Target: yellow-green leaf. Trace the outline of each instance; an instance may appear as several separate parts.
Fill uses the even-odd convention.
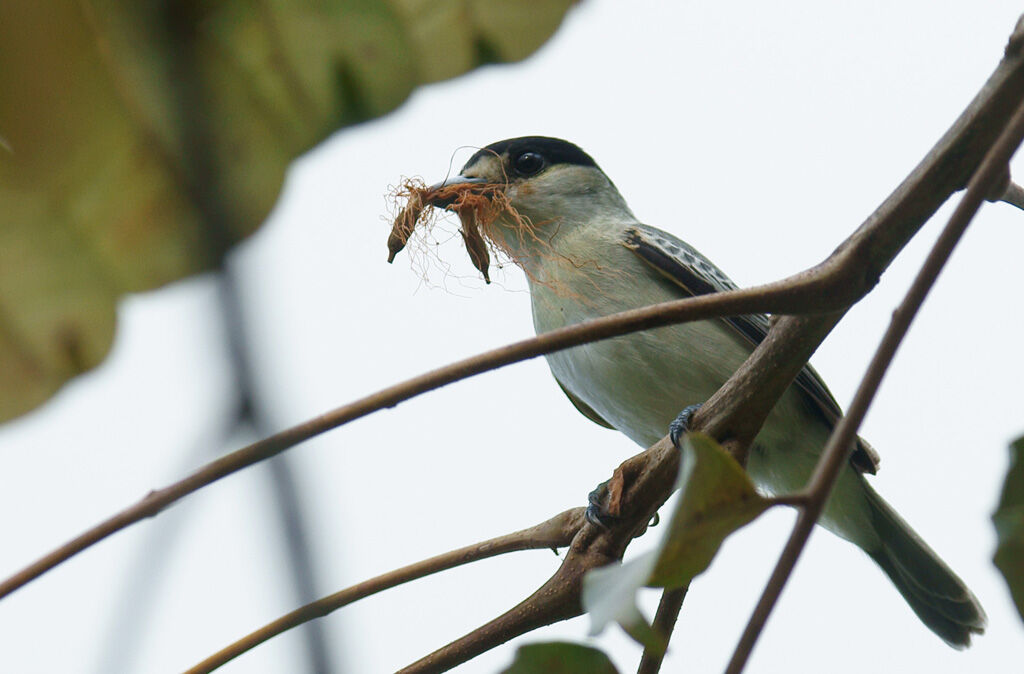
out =
[[[692,578],[706,569],[727,536],[756,518],[770,506],[771,502],[758,494],[749,477],[740,465],[711,438],[698,432],[684,436],[680,482],[682,491],[661,544],[660,552],[648,584],[664,587],[681,587],[687,585]]]
[[[152,288],[215,266],[224,247],[254,231],[275,203],[288,163],[338,128],[384,114],[399,105],[417,85],[455,76],[486,62],[520,60],[541,45],[558,26],[572,0],[217,0],[209,2],[123,2],[119,0],[46,0],[0,4],[0,421],[24,412],[44,401],[67,379],[98,364],[108,351],[114,334],[114,307],[120,294]],[[219,223],[203,217],[212,210],[219,213]]]
[[[591,634],[598,634],[609,622],[616,622],[635,639],[654,651],[664,649],[664,643],[647,622],[637,607],[636,594],[643,586],[682,587],[707,568],[726,537],[734,531],[749,523],[772,505],[772,501],[759,495],[742,467],[709,436],[691,432],[683,438],[681,463],[678,481],[682,492],[656,548],[619,565],[612,565],[590,571],[583,579],[582,602],[591,619]]]
[[[993,560],[1006,580],[1012,597],[1020,615],[1024,618],[1024,436],[1011,444],[1011,459],[999,504],[993,518],[998,538],[998,546]]]

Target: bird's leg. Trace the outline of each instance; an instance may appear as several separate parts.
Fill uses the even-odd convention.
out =
[[[700,408],[702,404],[695,404],[689,406],[682,410],[669,426],[669,435],[670,439],[677,449],[680,448],[679,442],[682,435],[689,431],[689,427],[693,416]]]

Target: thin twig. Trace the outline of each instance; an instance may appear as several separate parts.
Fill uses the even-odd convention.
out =
[[[795,492],[797,493],[777,495],[767,498],[772,506],[782,505],[797,508],[804,508],[812,497],[807,491]]]
[[[1021,186],[1011,181],[1007,185],[1001,196],[999,197],[998,201],[1012,205],[1019,209],[1024,210],[1024,187]]]
[[[993,186],[1000,178],[1013,154],[1024,139],[1024,102],[1022,102],[970,181],[966,192],[926,259],[905,298],[897,309],[856,393],[847,413],[836,426],[809,482],[808,489],[809,498],[799,515],[791,535],[727,667],[726,674],[739,674],[743,669],[768,617],[793,569],[820,514],[843,465],[857,432],[888,368],[912,321],[958,242]]]
[[[826,312],[846,308],[869,291],[897,252],[949,195],[962,187],[994,140],[992,128],[1002,128],[1015,106],[1007,102],[1024,84],[1024,60],[1009,51],[976,97],[927,156],[874,214],[821,265],[767,286],[696,297],[630,311],[568,327],[486,352],[395,385],[219,458],[180,481],[156,491],[25,567],[0,583],[0,599],[83,550],[134,523],[154,515],[181,498],[228,475],[281,452],[309,438],[360,417],[463,378],[587,342],[687,321],[756,312],[787,313]],[[787,316],[778,321],[763,344],[714,398],[702,407],[693,424],[722,438],[731,420],[763,417],[761,409],[750,415],[746,406],[755,403],[763,406],[769,395],[735,395],[736,381],[766,381],[775,383],[782,378],[764,370],[771,350],[787,337],[786,328],[807,343],[789,353],[789,360],[805,361],[815,345]],[[752,438],[749,427],[739,437],[741,443]],[[838,319],[832,316],[822,319],[819,326]]]
[[[314,619],[323,617],[340,608],[358,600],[398,585],[465,564],[510,552],[533,549],[553,549],[568,546],[585,521],[583,507],[565,511],[542,523],[529,528],[445,553],[378,576],[310,603],[279,618],[233,643],[187,670],[186,674],[198,674],[212,671],[256,646],[288,630]]]
[[[823,264],[802,274],[810,277],[821,276],[825,269],[836,272],[859,290],[871,287],[899,251],[949,196],[967,183],[1019,104],[1019,92],[1024,89],[1024,60],[1018,50],[1008,48],[1005,57],[971,103],[928,154],[885,201]],[[623,475],[625,511],[633,514],[601,534],[584,526],[556,574],[535,593],[508,612],[401,670],[405,674],[445,671],[530,630],[578,615],[580,580],[586,571],[618,559],[630,539],[630,527],[641,527],[667,497],[676,476],[672,464],[678,453],[666,437],[647,451],[625,462],[615,472]],[[703,405],[694,420],[694,429],[709,430],[729,447],[741,452],[754,436],[768,410],[842,314],[819,316],[779,316],[766,339],[718,393]],[[1011,38],[1011,45],[1024,42],[1024,21]]]
[[[184,192],[195,211],[200,234],[209,263],[219,270],[218,291],[231,368],[240,402],[240,420],[250,422],[258,437],[264,437],[274,429],[259,389],[258,363],[248,331],[251,325],[241,289],[242,279],[228,257],[240,227],[237,211],[231,201],[228,175],[218,166],[218,137],[210,123],[214,102],[202,72],[200,34],[195,29],[201,18],[189,3],[168,3],[159,24],[164,32],[155,44],[172,68],[167,87],[169,117],[179,140]],[[319,575],[312,553],[308,521],[300,497],[301,485],[286,456],[277,456],[263,464],[270,479],[280,539],[289,562],[288,567],[297,603],[307,603],[318,597]],[[327,636],[321,623],[312,623],[300,632],[305,644],[301,650],[309,671],[323,672],[336,670]]]
[[[0,583],[0,598],[4,597],[90,546],[131,525],[152,516],[184,497],[235,472],[278,454],[312,437],[382,409],[389,408],[414,397],[468,377],[584,343],[617,336],[631,332],[683,322],[739,314],[771,311],[773,306],[783,305],[792,310],[799,297],[815,295],[814,284],[800,281],[790,285],[780,282],[765,286],[685,299],[629,311],[571,326],[491,350],[437,369],[389,387],[232,452],[203,466],[182,480],[147,494],[144,498],[52,551]]]
[[[670,495],[678,473],[679,450],[665,437],[649,449],[627,460],[616,469],[616,474],[625,475],[617,518],[606,527],[586,523],[573,540],[562,563],[550,579],[527,598],[508,611],[471,632],[400,670],[400,674],[432,674],[446,671],[513,638],[543,626],[583,614],[580,599],[582,578],[589,571],[620,559],[630,541],[645,531],[651,517]]]
[[[684,587],[664,590],[652,626],[655,633],[663,638],[663,646],[667,648],[688,589],[688,585]],[[636,674],[658,674],[665,655],[666,650],[654,650],[645,647],[638,669]]]
[[[167,571],[175,560],[173,553],[181,548],[181,539],[198,518],[198,510],[192,504],[173,512],[146,528],[133,552],[133,557],[119,575],[116,587],[111,587],[108,596],[114,606],[103,632],[105,636],[94,666],[81,665],[82,671],[103,672],[134,672],[142,669],[138,660],[143,654],[143,643],[150,630],[159,598],[165,590]],[[196,441],[194,448],[179,459],[184,467],[192,466],[209,457],[210,447],[227,444],[229,435],[237,430],[239,416],[230,412],[216,417],[219,426],[216,430],[216,440],[206,437]]]
[[[892,193],[822,265],[803,273],[815,274],[823,267],[848,269],[846,279],[857,287],[872,286],[907,242],[953,193],[964,187],[1016,109],[1024,83],[1024,63],[1019,46],[1024,40],[1024,23],[1022,19],[1012,34],[1003,59],[972,101],[931,150]],[[752,406],[743,391],[756,390],[772,379],[767,371],[775,367],[791,368],[794,362],[805,362],[821,342],[811,332],[824,336],[843,315],[838,313],[831,316],[779,316],[763,343],[720,390],[705,403],[694,417],[692,426],[719,439],[726,448],[739,457],[756,435],[768,410]],[[758,403],[772,405],[779,396],[767,396]]]

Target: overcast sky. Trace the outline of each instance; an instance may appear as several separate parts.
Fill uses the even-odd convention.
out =
[[[485,288],[457,239],[439,233],[440,247],[386,265],[387,193],[404,175],[439,180],[480,146],[508,137],[537,133],[571,139],[593,155],[643,221],[667,229],[698,247],[743,286],[774,280],[819,262],[875,208],[937,140],[992,72],[1021,7],[1011,0],[827,3],[678,3],[586,0],[545,47],[524,64],[485,68],[461,79],[421,89],[394,115],[341,132],[295,164],[271,221],[239,251],[258,362],[260,393],[282,428],[424,370],[533,334],[525,283],[518,269],[491,270],[495,283]],[[900,352],[861,431],[884,457],[874,485],[971,586],[990,615],[990,630],[966,653],[953,652],[923,626],[865,554],[822,530],[814,535],[752,658],[748,672],[1018,672],[1024,629],[990,560],[995,543],[989,519],[1006,465],[1008,441],[1024,432],[1021,289],[1024,214],[1004,205],[986,205],[935,288]],[[538,522],[567,507],[584,504],[588,492],[638,447],[576,414],[540,359],[463,382],[336,430],[289,452],[300,475],[324,594],[421,558]],[[1,574],[6,575],[86,527],[249,437],[224,438],[230,383],[212,281],[202,277],[124,300],[114,353],[102,368],[74,382],[41,410],[0,429]],[[100,671],[114,661],[139,672],[178,671],[293,607],[264,470],[251,469],[92,549],[0,603],[0,670],[14,672]],[[405,665],[512,606],[549,576],[560,562],[549,550],[510,555],[405,586],[351,606],[325,622],[336,659],[353,672],[386,672]],[[728,541],[710,571],[696,580],[686,600],[664,671],[718,672],[727,661],[792,524],[792,512],[772,512]],[[812,359],[845,407],[891,315],[951,208],[947,205]],[[292,672],[303,641],[287,635],[255,650],[224,671]],[[593,642],[609,650],[623,671],[634,671],[640,650],[614,628]],[[144,590],[130,584],[157,539],[174,541],[159,561],[166,572]],[[541,630],[513,643],[555,638],[585,640],[586,618]],[[131,623],[139,639],[122,661],[108,658],[135,638],[116,621],[126,605],[147,609]],[[458,670],[493,672],[512,657],[506,645]]]

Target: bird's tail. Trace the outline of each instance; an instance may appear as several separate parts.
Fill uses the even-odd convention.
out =
[[[867,552],[889,577],[917,615],[929,628],[953,648],[961,649],[969,646],[971,634],[984,632],[986,616],[978,601],[960,578],[942,561],[880,495],[864,483],[875,531],[881,541],[880,547]]]

